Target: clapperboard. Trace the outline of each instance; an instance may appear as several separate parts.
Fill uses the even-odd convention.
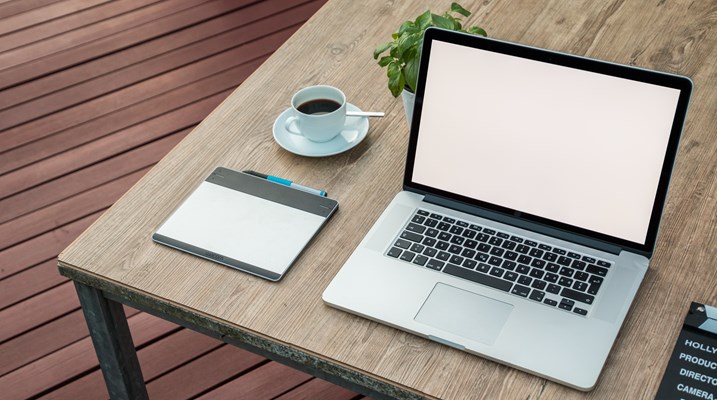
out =
[[[670,399],[680,399],[689,400],[696,399],[717,400],[717,308],[693,302],[688,313],[668,364],[656,397],[657,400]]]

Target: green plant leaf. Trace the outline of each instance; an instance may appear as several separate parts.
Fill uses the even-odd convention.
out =
[[[423,31],[428,28],[428,27],[433,25],[432,16],[433,14],[429,11],[427,11],[422,14],[416,19],[415,24],[421,32],[422,31]]]
[[[455,22],[452,18],[448,18],[446,17],[433,14],[432,17],[433,23],[438,27],[451,30],[455,29]]]
[[[474,34],[480,35],[486,37],[487,37],[487,33],[483,28],[477,27],[470,27],[467,32]]]
[[[388,87],[394,97],[398,97],[403,89],[405,82],[405,78],[402,72],[399,63],[394,61],[388,64],[387,74],[388,78]]]
[[[422,33],[415,33],[417,34],[408,35],[404,36],[399,39],[397,47],[398,47],[398,58],[402,58],[404,63],[416,56],[411,50],[415,49],[422,38]]]
[[[389,56],[385,56],[381,58],[378,63],[379,66],[384,67],[388,65],[393,59],[393,58]]]
[[[400,27],[398,32],[398,37],[408,34],[417,33],[418,29],[413,21],[405,21]]]
[[[417,79],[419,67],[419,63],[420,57],[415,57],[415,58],[407,62],[404,68],[405,78],[405,82],[410,88],[415,94],[416,89]]]
[[[387,42],[378,46],[374,51],[373,55],[374,59],[378,59],[378,56],[382,53],[386,51],[394,42]]]
[[[451,11],[455,12],[466,17],[469,17],[472,13],[461,6],[461,5],[454,1],[451,5]]]

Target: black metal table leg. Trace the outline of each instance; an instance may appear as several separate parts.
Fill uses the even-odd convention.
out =
[[[101,291],[89,286],[75,282],[75,286],[100,364],[108,391],[111,399],[148,399],[146,388],[123,308],[121,304],[106,298]]]

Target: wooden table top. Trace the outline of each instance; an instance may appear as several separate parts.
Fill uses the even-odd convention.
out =
[[[124,292],[154,298],[324,358],[430,397],[451,399],[488,398],[653,398],[691,300],[717,305],[717,198],[716,194],[717,144],[717,4],[713,1],[493,1],[463,0],[462,5],[475,13],[467,21],[484,27],[491,37],[621,63],[687,75],[696,83],[654,256],[650,268],[594,391],[586,394],[457,350],[330,308],[321,301],[321,293],[401,186],[408,131],[402,104],[387,92],[385,70],[377,66],[371,55],[375,46],[388,40],[403,20],[412,19],[430,6],[427,1],[367,1],[331,0],[215,111],[59,257],[61,271],[76,278],[89,277]],[[326,190],[341,208],[281,282],[274,283],[152,243],[150,235],[202,179],[216,166],[262,171]],[[386,118],[372,120],[368,137],[351,151],[328,158],[305,158],[287,152],[274,142],[271,130],[274,119],[289,106],[290,96],[301,87],[324,83],[342,88],[350,102],[363,109],[386,111]],[[434,13],[449,8],[449,0],[429,4]]]

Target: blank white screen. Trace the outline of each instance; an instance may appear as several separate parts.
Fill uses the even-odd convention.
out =
[[[414,182],[638,243],[644,244],[679,94],[678,90],[465,47],[434,40],[432,45],[412,179]]]

